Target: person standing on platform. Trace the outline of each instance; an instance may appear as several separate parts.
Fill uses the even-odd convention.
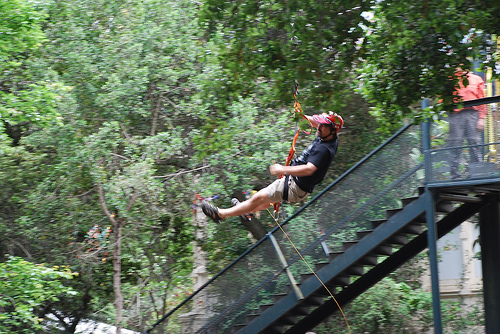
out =
[[[477,163],[482,160],[481,145],[481,133],[484,129],[487,112],[487,105],[480,105],[459,109],[455,109],[454,112],[449,114],[449,135],[448,144],[454,149],[451,149],[450,165],[451,178],[456,179],[460,178],[459,165],[462,152],[462,144],[466,138],[469,146],[469,163]],[[484,88],[485,90],[485,84],[482,78],[477,75],[458,67],[455,75],[460,78],[454,95],[456,95],[454,102],[458,103],[485,97]]]

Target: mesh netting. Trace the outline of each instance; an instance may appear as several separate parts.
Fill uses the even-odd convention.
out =
[[[336,182],[319,194],[300,211],[283,224],[283,231],[277,228],[273,233],[296,281],[301,282],[301,274],[306,274],[311,272],[294,247],[296,247],[311,267],[316,263],[328,261],[328,252],[342,251],[342,242],[356,239],[356,231],[371,229],[370,220],[385,218],[385,209],[401,207],[401,198],[412,196],[418,194],[418,187],[423,184],[423,174],[418,172],[423,166],[418,158],[412,157],[412,149],[419,146],[420,142],[419,126],[412,126],[407,128],[353,168]],[[198,314],[198,324],[190,323],[192,333],[193,327],[198,329],[197,333],[232,333],[235,325],[244,324],[248,321],[247,315],[257,312],[260,306],[273,303],[273,296],[289,292],[290,281],[270,239],[266,237],[200,291],[189,301],[175,311],[161,327],[171,333],[191,332],[185,325],[181,326],[182,320]],[[287,234],[294,246],[289,242]]]
[[[458,140],[453,140],[453,136],[450,132],[450,117],[444,117],[443,119],[432,124],[431,135],[431,154],[428,161],[431,166],[428,166],[427,181],[435,183],[462,180],[468,180],[481,179],[500,176],[500,172],[498,168],[498,113],[499,103],[491,103],[487,105],[488,113],[484,131],[476,131],[474,122],[471,129],[464,126]],[[471,134],[477,135],[477,142],[473,139],[469,141]],[[471,115],[478,112],[470,110]]]

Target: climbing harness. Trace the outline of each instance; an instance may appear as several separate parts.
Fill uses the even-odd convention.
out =
[[[304,113],[300,104],[297,97],[298,93],[298,83],[299,82],[295,81],[293,96],[294,94],[294,115],[296,119],[295,128],[295,133],[288,156],[287,155],[285,166],[289,166],[294,157],[296,152],[295,145],[299,135],[300,131],[298,124],[298,118],[302,118],[306,120],[309,124],[310,128],[309,132],[302,130],[305,134],[311,134],[313,131],[313,127],[311,123]],[[283,202],[286,202],[288,199],[288,183],[289,177],[287,174],[284,184],[283,198]],[[273,203],[274,211],[274,218],[277,219],[279,214],[280,202],[276,203]],[[283,217],[285,220],[285,213],[283,209]],[[283,173],[279,178],[286,176]]]
[[[349,333],[352,334],[351,329],[346,316],[342,308],[336,299],[333,295],[333,294],[323,281],[320,278],[316,273],[311,266],[303,256],[295,245],[281,225],[276,217],[270,212],[268,207],[268,209],[267,210],[272,217],[279,228],[283,233],[290,243],[296,252],[309,269],[311,272],[318,280],[325,289],[336,304],[340,311],[343,317],[348,329]]]

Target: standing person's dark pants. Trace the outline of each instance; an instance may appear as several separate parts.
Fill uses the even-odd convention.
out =
[[[477,124],[479,117],[478,111],[472,108],[468,108],[456,113],[450,113],[448,118],[449,120],[449,137],[448,142],[450,147],[458,147],[450,150],[450,166],[451,178],[454,179],[461,177],[458,169],[462,152],[461,146],[466,138],[469,145],[473,145],[468,148],[470,156],[468,161],[471,163],[476,163],[481,161],[481,148],[478,146],[481,141],[481,132],[477,130]]]

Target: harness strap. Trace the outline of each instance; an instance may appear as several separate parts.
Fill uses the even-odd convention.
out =
[[[283,202],[284,202],[288,201],[289,183],[289,175],[287,175],[286,174],[284,183],[283,198]]]

